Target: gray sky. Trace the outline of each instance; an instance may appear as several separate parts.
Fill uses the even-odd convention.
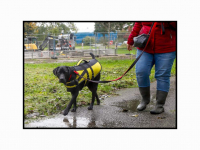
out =
[[[77,22],[74,24],[77,26],[78,30],[78,32],[93,32],[94,30],[94,24],[96,23],[90,22],[79,22],[81,23]]]

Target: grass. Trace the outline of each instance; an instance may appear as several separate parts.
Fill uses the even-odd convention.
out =
[[[92,47],[88,46],[82,46],[84,47],[80,46],[75,46],[75,49],[82,50],[83,49],[84,50],[95,49],[95,47],[91,46]]]
[[[52,72],[54,68],[64,65],[68,66],[72,66],[76,64],[76,62],[72,62],[68,63],[51,63],[29,64],[24,64],[24,73],[25,71],[24,77],[25,81],[24,82],[24,116],[25,116],[34,112],[38,112],[41,115],[50,115],[61,112],[63,110],[64,110],[71,98],[71,93],[67,92],[65,86],[62,84],[58,83],[58,79],[54,76],[53,72]],[[128,68],[132,64],[133,60],[129,59],[123,60],[116,60],[99,58],[98,59],[102,66],[101,80],[108,80],[115,79],[121,76]],[[98,89],[98,96],[105,95],[105,94],[110,95],[115,94],[116,89],[124,88],[137,87],[136,77],[135,72],[135,68],[132,68],[122,79],[117,81],[105,84],[99,84]],[[79,94],[77,100],[78,105],[87,105],[90,101],[92,96],[90,91],[85,87]],[[155,81],[154,76],[155,71],[156,70],[152,69],[150,77],[151,82]],[[175,62],[172,69],[172,75],[174,75],[176,70],[175,67]]]
[[[133,50],[129,51],[126,49],[122,47],[123,48],[119,47],[117,50],[117,54],[131,54],[136,55],[136,48],[133,48]]]

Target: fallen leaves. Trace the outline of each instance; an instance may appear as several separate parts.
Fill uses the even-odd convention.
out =
[[[167,117],[157,117],[157,119],[165,119]]]
[[[88,105],[88,102],[84,101],[81,101],[76,104],[79,106],[83,106]]]
[[[132,115],[130,116],[132,117],[138,117],[138,115],[136,114]]]

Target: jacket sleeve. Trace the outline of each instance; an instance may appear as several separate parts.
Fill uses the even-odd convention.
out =
[[[172,28],[176,30],[177,28],[177,22],[171,22],[169,23]]]
[[[139,33],[142,27],[142,23],[140,22],[135,22],[133,29],[131,33],[128,38],[127,44],[132,45],[134,44],[133,38],[137,36],[138,36]]]

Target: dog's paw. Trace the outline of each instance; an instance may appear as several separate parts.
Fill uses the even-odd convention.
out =
[[[100,105],[100,101],[97,101],[97,105]]]
[[[76,108],[74,108],[70,111],[72,112],[76,112]]]
[[[89,105],[88,110],[93,110],[93,108],[94,107],[90,106]]]
[[[65,110],[63,113],[64,117],[65,116],[68,114],[69,110]]]

